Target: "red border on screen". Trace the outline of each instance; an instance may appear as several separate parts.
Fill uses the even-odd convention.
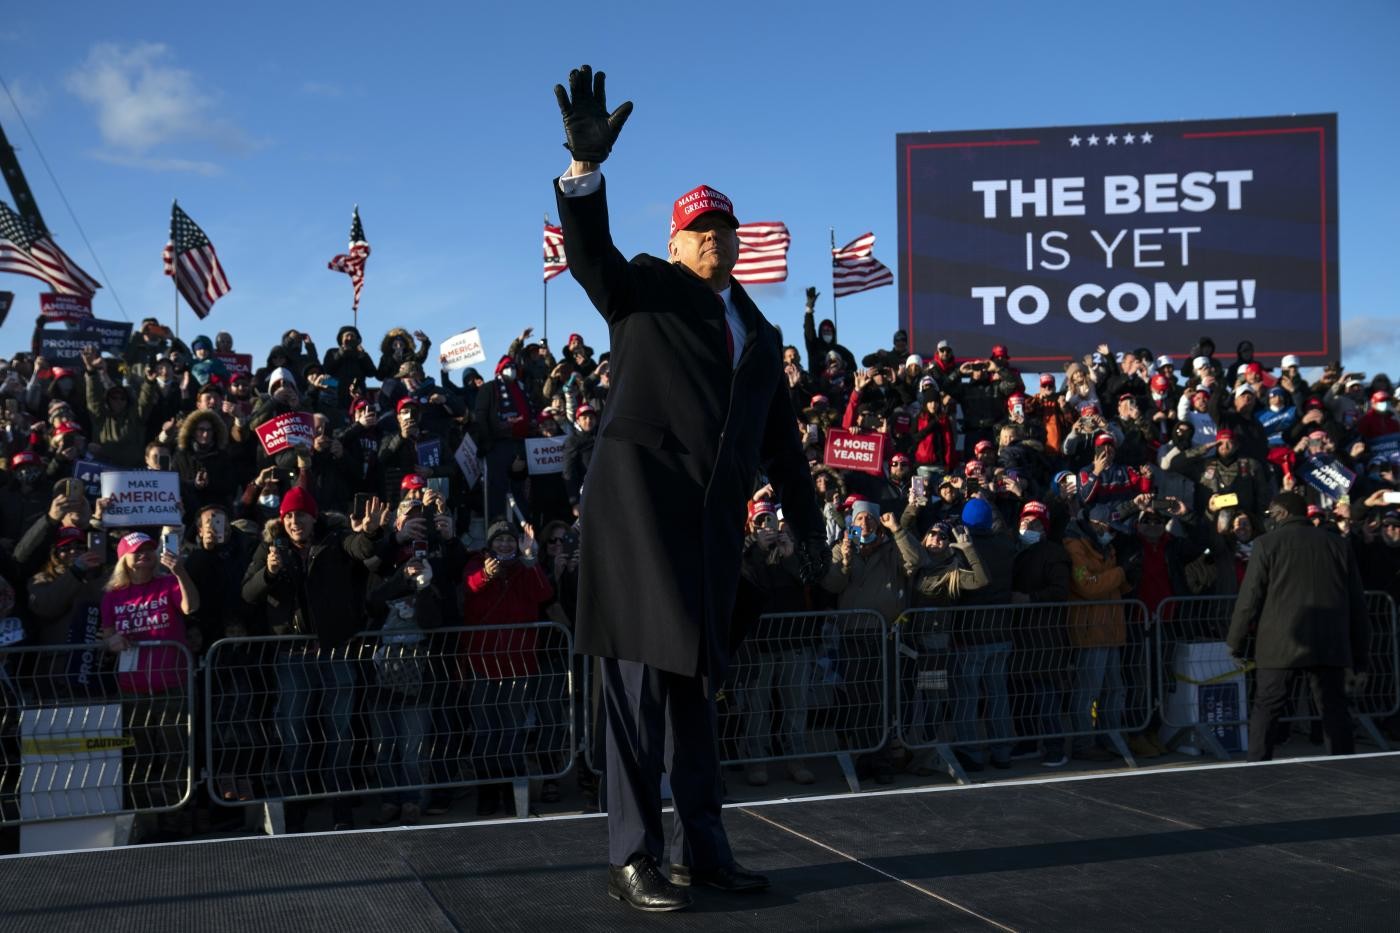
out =
[[[1322,284],[1322,333],[1323,345],[1321,351],[1255,350],[1258,354],[1271,356],[1292,353],[1299,356],[1322,357],[1329,355],[1328,332],[1327,325],[1329,318],[1328,295],[1327,211],[1326,206],[1325,127],[1294,127],[1189,133],[1182,134],[1180,138],[1187,139],[1317,133],[1319,144],[1319,181],[1321,208],[1319,225]],[[905,176],[906,244],[908,315],[906,326],[910,346],[915,345],[912,234],[912,150],[1004,146],[1040,145],[1040,139],[1027,139],[916,144],[904,146]],[[1033,362],[1064,362],[1073,358],[1066,356],[1046,356],[1042,357],[1019,357],[1015,359]]]

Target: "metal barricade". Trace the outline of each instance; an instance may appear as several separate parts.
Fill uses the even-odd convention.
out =
[[[837,610],[825,612],[773,614],[762,616],[737,650],[717,697],[721,764],[729,765],[835,756],[853,789],[857,789],[853,756],[875,751],[884,745],[889,733],[888,627],[879,614],[862,610]],[[584,718],[584,760],[598,774],[603,763],[596,760],[599,704],[590,702],[596,659],[585,657],[583,695],[590,698]]]
[[[1253,662],[1237,663],[1225,645],[1236,602],[1235,595],[1171,597],[1158,606],[1159,694],[1164,741],[1171,747],[1194,753],[1207,752],[1221,761],[1247,750],[1247,728],[1254,687]],[[1397,617],[1395,603],[1386,592],[1365,593],[1371,630],[1370,647],[1365,673],[1348,681],[1348,701],[1353,717],[1378,747],[1389,751],[1389,744],[1375,722],[1400,713],[1400,658],[1397,654]],[[1292,713],[1281,718],[1283,722],[1315,721],[1321,719],[1303,678],[1298,678],[1291,700]],[[1244,657],[1253,658],[1253,635],[1246,638]]]
[[[292,636],[223,639],[210,647],[205,657],[207,780],[212,798],[227,805],[307,800],[374,792],[385,794],[385,803],[410,803],[428,789],[510,782],[514,788],[517,816],[527,816],[530,780],[556,780],[571,770],[575,747],[571,633],[555,622],[362,633],[340,647],[320,646],[312,637]]]
[[[0,648],[0,825],[175,810],[190,801],[193,785],[194,661],[186,645],[171,641],[143,641],[119,655],[106,651],[103,644]]]
[[[1040,742],[1047,761],[1065,757],[1073,745],[1086,752],[1102,736],[1130,766],[1137,765],[1123,735],[1145,731],[1153,711],[1153,644],[1147,607],[1139,600],[955,606],[906,611],[895,624],[897,730],[906,748],[930,751],[956,780],[965,783],[968,765],[978,770],[988,762],[1005,766],[1017,741]]]
[[[853,789],[857,787],[853,757],[883,748],[889,733],[888,626],[879,614],[868,610],[837,610],[825,612],[762,615],[736,652],[718,699],[721,761],[726,765],[835,756]]]

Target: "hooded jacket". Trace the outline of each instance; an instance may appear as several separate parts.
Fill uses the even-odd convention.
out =
[[[268,552],[284,533],[280,519],[268,520],[243,578],[242,597],[248,603],[263,610],[267,624],[274,633],[314,635],[323,647],[339,647],[365,628],[363,597],[365,580],[364,561],[375,555],[374,541],[366,534],[351,532],[343,516],[327,512],[316,519],[312,544],[301,559],[293,549],[293,566],[274,576],[266,570]]]
[[[228,429],[221,415],[212,411],[194,411],[183,420],[179,429],[177,449],[173,459],[173,468],[180,476],[182,498],[188,515],[193,516],[206,504],[230,505],[237,490],[237,479],[231,462],[227,455],[228,441]],[[195,429],[205,423],[213,429],[213,443],[206,451],[195,447]],[[201,469],[205,475],[205,483],[202,488],[195,484]]]
[[[824,367],[827,354],[834,351],[840,355],[844,363],[844,372],[849,380],[857,370],[856,359],[850,350],[839,343],[839,339],[835,323],[830,319],[823,319],[818,327],[815,323],[814,313],[804,314],[803,329],[806,357],[813,373],[817,373]],[[830,328],[833,336],[832,341],[829,345],[820,338],[820,330]]]
[[[395,378],[402,363],[412,360],[422,365],[426,361],[431,341],[426,341],[415,351],[415,338],[405,329],[396,327],[389,330],[381,340],[381,354],[376,372],[380,380]],[[395,339],[403,339],[405,346],[403,353],[395,354],[394,345]]]
[[[337,333],[335,346],[325,351],[322,367],[326,374],[338,380],[337,398],[341,408],[348,408],[350,401],[350,386],[358,379],[362,385],[377,374],[377,367],[363,345],[363,339],[357,328],[347,325],[341,327]],[[345,333],[353,333],[357,339],[356,345],[350,350],[341,348]]]

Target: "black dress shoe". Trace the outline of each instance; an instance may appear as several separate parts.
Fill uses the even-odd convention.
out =
[[[663,912],[683,910],[691,906],[689,894],[666,879],[653,859],[644,856],[635,859],[627,865],[620,867],[610,865],[608,871],[608,895],[642,911]]]
[[[730,865],[703,871],[695,871],[687,866],[676,864],[671,865],[671,879],[674,884],[684,887],[695,885],[703,885],[727,892],[740,892],[757,891],[769,888],[770,882],[766,876],[745,870],[736,863]]]

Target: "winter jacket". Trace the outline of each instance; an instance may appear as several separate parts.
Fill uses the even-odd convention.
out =
[[[266,568],[267,553],[284,534],[280,520],[268,521],[242,581],[242,599],[265,612],[267,624],[275,634],[293,633],[316,636],[322,647],[339,647],[365,628],[363,594],[365,573],[362,563],[375,554],[374,541],[366,534],[350,532],[342,516],[323,513],[316,522],[312,545],[303,553],[291,547],[293,565],[273,577]]]
[[[1067,529],[1064,547],[1070,557],[1072,569],[1071,584],[1072,602],[1090,602],[1120,600],[1132,590],[1122,568],[1118,566],[1113,545],[1100,545],[1083,523],[1074,523]],[[1069,615],[1069,633],[1071,644],[1077,647],[1117,647],[1125,644],[1126,632],[1123,607],[1119,605],[1072,606]]]
[[[838,608],[869,610],[879,613],[886,623],[893,623],[908,605],[909,580],[918,570],[923,562],[922,549],[902,527],[892,537],[882,529],[873,544],[856,547],[847,572],[842,569],[841,543],[837,542],[832,551],[832,562],[822,584],[827,591],[837,595]]]
[[[150,396],[143,394],[138,398],[127,390],[127,404],[120,413],[113,412],[107,401],[108,386],[99,375],[89,372],[85,377],[87,405],[91,421],[91,442],[100,445],[102,462],[113,466],[135,468],[143,466],[147,411],[140,405],[143,398],[149,402]]]
[[[1254,656],[1259,667],[1277,669],[1323,666],[1364,670],[1369,662],[1370,627],[1359,568],[1345,539],[1315,527],[1301,517],[1291,517],[1257,540],[1236,602],[1227,639],[1232,655],[1241,656],[1247,635],[1255,633]]]
[[[540,620],[540,605],[553,597],[553,588],[543,570],[535,562],[526,563],[521,559],[504,562],[494,578],[488,579],[485,573],[485,554],[469,560],[464,571],[465,594],[464,624],[468,626],[520,626]],[[540,669],[537,654],[538,628],[499,628],[490,630],[463,633],[462,644],[472,676],[501,679],[533,675]]]
[[[172,462],[173,469],[180,475],[181,493],[187,516],[192,519],[204,505],[211,504],[230,506],[237,492],[237,478],[227,453],[228,441],[228,429],[221,415],[212,411],[194,411],[180,424],[177,449]],[[195,444],[195,429],[202,424],[207,424],[213,429],[214,442],[206,449],[198,449]],[[205,476],[205,484],[202,488],[196,485],[197,478],[202,470]]]

